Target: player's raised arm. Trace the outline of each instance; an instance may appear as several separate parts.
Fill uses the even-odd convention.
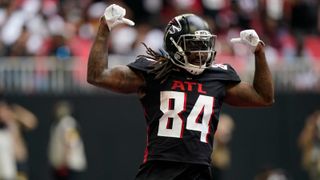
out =
[[[137,92],[144,82],[143,78],[131,70],[126,66],[119,66],[112,68],[108,68],[108,44],[110,33],[113,27],[119,24],[124,23],[133,26],[134,22],[128,19],[124,18],[126,10],[118,5],[112,4],[105,9],[104,15],[100,18],[100,23],[97,34],[90,51],[87,70],[87,79],[88,83],[111,90],[116,92],[127,93]]]
[[[268,66],[264,50],[264,44],[259,38],[255,31],[251,29],[252,30],[245,30],[240,33],[240,38],[233,38],[230,42],[236,42],[242,43],[248,46],[255,56],[255,70],[253,83],[251,84],[243,82],[236,84],[230,84],[227,88],[227,92],[225,102],[231,105],[240,106],[268,106],[274,103],[274,90],[271,73]]]

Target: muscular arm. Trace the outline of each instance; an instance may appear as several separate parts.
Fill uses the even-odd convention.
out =
[[[95,40],[91,48],[89,56],[87,71],[87,79],[88,83],[111,90],[115,92],[124,93],[130,93],[137,92],[144,84],[144,79],[138,74],[134,72],[126,66],[117,66],[113,68],[108,68],[108,49],[107,47],[110,33],[108,28],[102,17],[100,24]]]
[[[263,46],[260,42],[256,48],[255,55],[255,71],[253,83],[252,85],[247,83],[243,82],[236,84],[231,84],[227,86],[225,101],[228,104],[236,106],[268,106],[274,103],[274,91],[271,73],[268,66],[265,55]]]

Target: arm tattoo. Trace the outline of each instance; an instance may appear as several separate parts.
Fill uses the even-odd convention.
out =
[[[87,78],[88,82],[93,82],[100,78],[105,68],[108,68],[108,61],[107,57],[108,53],[107,48],[107,43],[109,34],[108,29],[106,25],[101,25],[98,30],[97,37],[96,37],[94,42],[90,51],[88,65],[87,74]]]
[[[108,50],[107,45],[109,35],[109,31],[106,25],[100,25],[97,35],[90,51],[88,64],[87,75],[87,81],[92,84],[96,86],[102,87],[116,92],[127,93],[137,92],[144,83],[143,77],[137,74],[130,69],[126,66],[118,66],[108,69]]]

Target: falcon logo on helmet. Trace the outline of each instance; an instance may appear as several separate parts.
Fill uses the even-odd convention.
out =
[[[170,28],[168,30],[169,35],[170,34],[174,34],[181,31],[182,29],[180,22],[175,19],[173,20],[168,24],[171,24]]]

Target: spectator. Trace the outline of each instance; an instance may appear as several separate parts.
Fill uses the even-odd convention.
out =
[[[16,169],[14,151],[14,138],[12,133],[11,132],[10,128],[11,128],[9,124],[13,121],[14,117],[13,113],[12,112],[6,102],[2,101],[0,103],[0,179],[3,180],[15,180],[17,172]]]
[[[49,146],[49,161],[52,168],[52,173],[54,180],[75,180],[79,178],[80,172],[83,172],[86,168],[86,159],[84,149],[84,145],[80,135],[79,126],[80,126],[76,120],[72,115],[72,108],[70,103],[66,101],[60,101],[56,103],[54,108],[55,120],[52,124],[51,128]]]
[[[34,129],[37,125],[37,119],[35,115],[29,110],[20,105],[16,104],[11,104],[13,105],[10,105],[12,112],[14,113],[15,121],[12,121],[12,131],[14,138],[15,155],[18,173],[17,180],[28,180],[29,175],[28,168],[29,170],[28,157],[28,149],[27,145],[23,136],[23,132],[29,131]]]
[[[215,139],[213,147],[213,152],[211,155],[212,162],[213,166],[213,179],[217,180],[221,180],[225,178],[225,176],[224,172],[229,168],[231,161],[231,152],[229,149],[229,144],[232,138],[232,134],[234,129],[234,121],[230,115],[226,114],[221,114],[219,118],[219,122],[217,130],[215,134]]]
[[[30,130],[35,128],[37,123],[37,118],[32,112],[18,104],[8,104],[4,102],[1,102],[1,107],[2,111],[0,113],[2,113],[1,117],[3,120],[3,127],[8,130],[8,132],[12,139],[12,148],[13,146],[12,152],[14,156],[14,162],[16,171],[14,180],[28,180],[28,149],[25,141],[22,132],[26,130]],[[10,165],[7,166],[10,167]]]
[[[320,110],[316,110],[306,118],[305,125],[303,128],[299,138],[298,141],[299,146],[302,151],[302,164],[304,168],[308,173],[310,178],[310,180],[319,180],[320,178]]]
[[[254,180],[290,180],[291,178],[289,174],[284,170],[280,168],[264,167],[266,168],[262,168],[260,172],[259,172],[255,175]]]

